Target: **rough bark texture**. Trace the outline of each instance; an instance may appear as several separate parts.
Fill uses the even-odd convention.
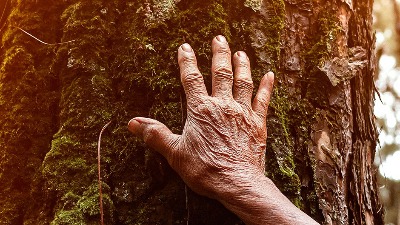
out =
[[[195,48],[201,70],[209,89],[210,83],[211,39],[219,33],[226,36],[233,51],[246,50],[251,60],[255,84],[269,69],[276,73],[276,84],[269,112],[266,173],[294,204],[323,224],[382,224],[382,207],[378,199],[373,160],[377,136],[372,110],[374,91],[373,76],[375,71],[374,40],[371,24],[372,0],[214,0],[156,0],[138,1],[100,0],[30,1],[8,0],[0,4],[5,10],[0,22],[1,33],[0,68],[0,224],[98,224],[99,214],[96,153],[97,136],[104,123],[113,120],[103,135],[102,152],[103,194],[106,224],[243,224],[216,201],[196,195],[189,190],[161,156],[151,151],[127,131],[126,122],[134,116],[148,116],[164,122],[175,132],[179,133],[183,125],[185,98],[180,84],[175,52],[181,43],[188,42]],[[48,43],[74,41],[66,44],[48,45],[41,43],[25,33],[21,29]]]

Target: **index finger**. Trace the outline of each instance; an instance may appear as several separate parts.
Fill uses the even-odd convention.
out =
[[[204,82],[203,76],[201,74],[197,66],[197,61],[193,50],[189,44],[185,43],[179,47],[178,52],[178,62],[180,69],[181,81],[185,91],[187,98],[188,102],[192,101],[199,97],[206,96],[208,95]]]

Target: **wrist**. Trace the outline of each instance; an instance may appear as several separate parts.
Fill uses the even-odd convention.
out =
[[[271,209],[272,197],[270,195],[278,191],[276,187],[270,179],[266,177],[262,174],[258,174],[251,177],[246,183],[244,179],[237,179],[241,183],[231,182],[232,186],[229,191],[219,194],[220,198],[218,199],[225,207],[233,212],[247,224],[261,224],[260,221],[263,221],[264,224],[268,224],[262,218],[266,212],[274,212],[275,215],[280,214],[281,210]],[[276,222],[276,220],[272,220],[272,222]],[[276,207],[275,203],[272,204]]]
[[[284,196],[270,179],[264,176],[264,174],[257,174],[250,178],[250,179],[247,183],[243,182],[243,178],[239,183],[231,182],[234,186],[231,190],[224,193],[220,193],[218,200],[228,209],[230,210],[242,219],[247,225],[258,224],[317,224],[317,223],[295,206]]]

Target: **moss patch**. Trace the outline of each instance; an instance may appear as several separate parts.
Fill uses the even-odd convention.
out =
[[[325,13],[317,19],[315,26],[317,27],[316,32],[314,39],[311,43],[315,43],[311,47],[305,54],[305,58],[308,65],[308,69],[309,69],[315,72],[318,66],[321,66],[323,62],[327,59],[331,57],[335,47],[335,41],[336,37],[341,30],[338,19],[334,15],[330,15]]]

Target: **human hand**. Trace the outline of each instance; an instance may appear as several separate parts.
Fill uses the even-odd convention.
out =
[[[223,36],[218,36],[212,40],[213,57],[212,62],[212,96],[208,95],[201,75],[198,69],[194,52],[188,44],[182,45],[178,50],[178,61],[181,73],[181,79],[187,98],[187,118],[182,135],[175,135],[164,125],[157,121],[146,118],[135,118],[130,121],[129,128],[133,133],[143,137],[144,141],[150,146],[164,155],[172,167],[183,179],[189,187],[200,194],[213,198],[219,199],[221,194],[229,192],[243,185],[247,185],[259,176],[264,176],[265,161],[266,131],[266,114],[274,78],[273,73],[269,73],[263,78],[253,103],[251,103],[253,84],[250,71],[250,61],[244,52],[238,52],[233,55],[234,74],[232,70],[231,54],[228,44]]]
[[[218,200],[226,207],[235,213],[247,224],[317,224],[313,220],[294,206],[276,187],[264,174],[265,164],[265,153],[267,133],[266,126],[266,118],[274,77],[272,72],[267,73],[262,79],[253,102],[251,102],[253,87],[249,60],[244,52],[236,52],[233,56],[234,71],[232,71],[231,54],[228,44],[223,36],[218,36],[212,40],[212,95],[208,96],[204,83],[203,78],[198,69],[195,55],[189,44],[184,44],[178,48],[178,60],[182,82],[187,98],[187,118],[182,135],[173,134],[165,125],[155,120],[141,117],[133,118],[128,125],[129,130],[136,135],[143,138],[146,144],[158,151],[166,158],[171,166],[182,178],[191,189],[200,194]]]

